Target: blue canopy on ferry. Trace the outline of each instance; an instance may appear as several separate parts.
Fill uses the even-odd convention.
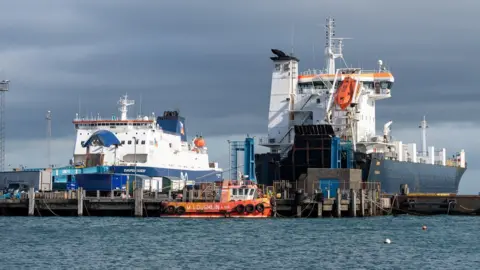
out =
[[[104,146],[105,147],[109,147],[113,145],[117,146],[121,144],[119,140],[115,135],[115,134],[107,130],[99,130],[92,134],[88,140],[81,146],[85,147],[90,146],[95,142],[96,145]]]

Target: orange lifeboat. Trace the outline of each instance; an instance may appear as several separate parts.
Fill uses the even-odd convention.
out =
[[[195,146],[199,148],[201,148],[205,146],[205,140],[201,137],[197,138],[194,141]]]
[[[349,77],[346,77],[342,82],[337,90],[335,98],[335,103],[343,110],[344,110],[351,104],[355,90],[355,88],[357,81]]]
[[[195,201],[178,200],[172,201],[166,201],[161,203],[162,212],[161,216],[166,217],[201,218],[222,218],[230,217],[253,218],[266,218],[271,217],[273,213],[269,197],[259,196],[259,191],[257,185],[252,183],[248,184],[238,184],[233,181],[223,180],[220,189],[215,192],[220,195],[214,200],[205,198],[204,200],[195,198]]]

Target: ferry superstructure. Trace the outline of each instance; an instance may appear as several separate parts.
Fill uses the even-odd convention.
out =
[[[134,105],[134,100],[129,100],[126,94],[118,101],[120,114],[120,119],[113,115],[111,119],[103,119],[99,116],[88,119],[79,117],[78,112],[73,123],[75,125],[76,133],[73,162],[77,166],[91,167],[96,166],[109,166],[115,173],[128,174],[135,174],[153,177],[168,177],[175,179],[202,182],[219,181],[223,179],[222,171],[217,162],[210,162],[204,137],[196,136],[192,141],[188,141],[185,118],[181,116],[178,111],[166,111],[158,117],[153,113],[149,116],[139,116],[134,119],[127,119],[128,106]]]
[[[412,192],[457,192],[460,180],[466,169],[465,150],[458,151],[452,158],[447,158],[446,148],[437,149],[426,144],[426,133],[427,123],[424,117],[420,125],[422,132],[422,149],[418,152],[416,143],[404,143],[398,140],[392,140],[390,128],[393,122],[384,123],[382,135],[376,135],[376,102],[392,97],[392,87],[394,83],[394,77],[381,60],[378,60],[378,69],[368,70],[360,68],[336,68],[336,59],[340,58],[347,67],[342,52],[344,38],[337,38],[334,31],[335,23],[333,18],[326,18],[325,70],[310,69],[299,73],[299,59],[276,49],[271,49],[275,56],[271,58],[274,65],[272,75],[268,129],[268,137],[260,139],[260,144],[271,149],[268,158],[260,158],[257,167],[270,166],[264,163],[271,157],[280,161],[283,166],[281,179],[296,178],[302,170],[295,172],[285,168],[295,166],[295,143],[295,136],[317,133],[336,137],[351,142],[355,156],[355,167],[364,169],[364,181],[381,182],[383,192],[397,192],[401,184],[408,184]],[[306,162],[312,167],[330,167],[330,161],[311,160]],[[313,142],[310,147],[320,147]]]

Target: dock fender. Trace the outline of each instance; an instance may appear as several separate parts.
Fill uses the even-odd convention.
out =
[[[243,213],[245,210],[245,206],[242,204],[238,204],[240,205],[237,205],[235,209],[236,209],[237,213]]]
[[[256,205],[255,208],[259,213],[263,213],[265,208],[263,204],[264,203],[260,203]]]
[[[255,210],[255,208],[253,204],[247,204],[245,208],[246,212],[249,213],[253,213]]]
[[[185,213],[186,211],[185,207],[181,206],[180,206],[176,209],[176,213],[179,215],[181,215]]]
[[[175,212],[175,207],[173,205],[169,205],[168,207],[167,205],[166,212],[169,214],[174,214]]]

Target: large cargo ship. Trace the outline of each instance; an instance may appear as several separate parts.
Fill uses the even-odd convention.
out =
[[[337,38],[334,31],[335,23],[333,18],[327,18],[326,25],[325,68],[321,70],[309,69],[299,74],[298,69],[299,59],[273,48],[273,66],[268,127],[268,137],[260,139],[260,145],[270,148],[269,153],[256,155],[256,171],[258,183],[269,184],[275,179],[295,181],[310,168],[353,168],[362,169],[362,182],[379,182],[384,193],[398,193],[402,184],[407,184],[411,192],[440,193],[456,193],[461,179],[467,167],[464,150],[459,151],[450,158],[444,148],[427,147],[426,140],[427,123],[424,117],[420,124],[422,135],[421,151],[417,151],[417,143],[405,143],[392,139],[390,128],[393,122],[389,121],[383,125],[383,134],[376,136],[376,102],[392,97],[394,77],[380,59],[377,68],[371,71],[360,68],[336,68],[336,59],[340,59],[346,65],[343,55],[343,38]],[[341,157],[336,158],[336,144],[343,149]]]
[[[77,114],[73,123],[76,129],[76,139],[72,164],[78,167],[87,167],[107,166],[111,172],[119,174],[132,174],[145,175],[151,177],[168,177],[174,179],[201,182],[221,181],[223,172],[216,162],[210,162],[205,139],[201,136],[196,136],[192,141],[188,141],[185,118],[181,116],[178,111],[166,111],[160,116],[156,117],[154,113],[150,116],[139,116],[133,119],[127,118],[128,106],[135,104],[126,95],[119,100],[120,119],[113,115],[111,119],[103,119],[99,116],[89,118],[81,117]]]

